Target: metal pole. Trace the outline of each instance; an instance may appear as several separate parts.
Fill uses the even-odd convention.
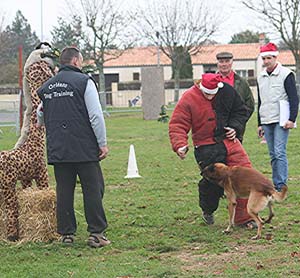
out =
[[[41,43],[43,40],[43,0],[41,0]]]
[[[156,32],[157,42],[157,65],[159,68],[160,64],[160,35],[158,31]]]

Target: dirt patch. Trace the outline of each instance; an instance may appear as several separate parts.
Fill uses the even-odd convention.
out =
[[[198,254],[202,250],[206,250],[209,248],[206,246],[194,246],[188,249],[182,250],[180,253],[178,252],[169,253],[167,257],[174,256],[181,261],[182,265],[181,269],[185,272],[194,272],[196,271],[200,273],[207,274],[219,275],[223,273],[226,269],[239,269],[247,260],[247,256],[251,253],[256,253],[261,251],[272,247],[269,245],[249,245],[245,244],[241,245],[228,246],[227,251],[217,254],[211,254],[207,253],[203,254]],[[259,266],[255,265],[254,268],[256,268]]]

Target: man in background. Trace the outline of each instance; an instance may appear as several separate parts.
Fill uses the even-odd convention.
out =
[[[265,136],[267,143],[271,160],[273,182],[276,190],[281,191],[282,187],[287,185],[288,175],[288,164],[286,150],[287,143],[290,129],[294,128],[298,112],[298,105],[299,101],[297,93],[295,78],[294,74],[291,70],[277,62],[277,57],[279,53],[277,47],[274,43],[269,43],[260,47],[260,55],[263,61],[264,69],[258,77],[258,134],[260,137]],[[283,123],[280,123],[280,114],[282,114],[281,105],[285,103],[287,106],[287,110],[288,114]]]
[[[220,74],[222,82],[227,83],[233,87],[241,97],[247,109],[247,118],[242,129],[239,139],[242,143],[247,121],[249,120],[254,111],[255,104],[252,92],[247,81],[240,76],[232,70],[233,60],[233,54],[229,52],[221,52],[216,55],[218,72]],[[246,205],[247,199],[237,199],[236,211],[238,211],[237,215],[240,215],[239,210],[242,214],[243,209]],[[250,227],[254,226],[255,222],[251,221],[252,222],[246,223],[246,227]],[[242,224],[239,218],[237,216],[236,224]]]
[[[221,52],[216,55],[218,72],[220,74],[222,82],[228,83],[230,85],[238,92],[242,99],[248,110],[248,117],[247,122],[254,111],[254,106],[255,104],[252,92],[247,81],[241,77],[236,73],[232,70],[233,60],[233,54],[229,52]],[[246,123],[241,134],[240,142],[242,142],[244,131],[245,133]]]

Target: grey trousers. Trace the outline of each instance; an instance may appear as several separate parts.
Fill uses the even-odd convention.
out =
[[[80,180],[83,196],[85,218],[88,225],[86,230],[92,233],[101,233],[107,228],[107,221],[102,203],[102,199],[104,194],[104,181],[99,162],[85,162],[81,163],[54,163],[54,171],[56,182],[57,206],[57,232],[62,235],[75,234],[77,227],[76,219],[74,211],[74,194],[77,176],[78,175]]]

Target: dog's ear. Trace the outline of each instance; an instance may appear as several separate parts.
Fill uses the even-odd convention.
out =
[[[208,168],[207,166],[208,171],[212,172],[215,171],[215,164],[210,164],[209,166],[208,164]]]
[[[203,174],[207,173],[212,172],[216,169],[215,168],[214,164],[210,164],[207,166],[203,169],[202,169],[201,174],[203,177]]]
[[[208,171],[212,173],[215,172],[216,168],[216,167],[214,163],[209,165],[208,166]]]

